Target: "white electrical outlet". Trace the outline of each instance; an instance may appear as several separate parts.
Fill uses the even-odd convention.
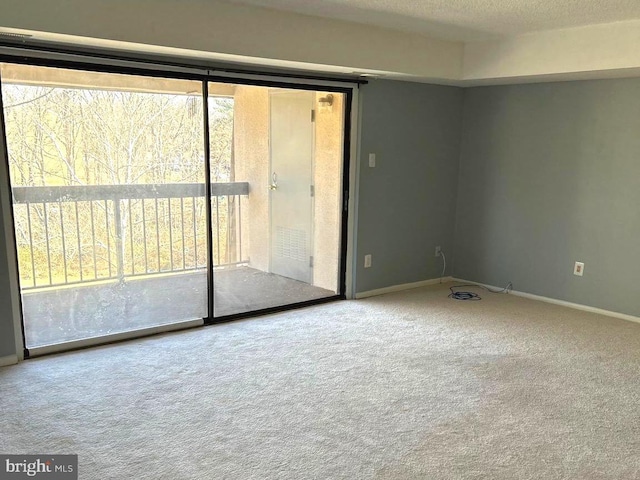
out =
[[[583,276],[584,268],[585,266],[583,262],[575,262],[574,267],[574,272],[573,270],[574,275],[579,276]]]
[[[435,249],[435,257],[437,257],[441,256],[442,251],[441,246],[436,246]]]
[[[372,256],[371,254],[367,254],[364,258],[364,268],[370,268],[372,265]]]
[[[370,168],[374,168],[376,165],[376,154],[374,153],[370,153],[368,157],[369,166]]]

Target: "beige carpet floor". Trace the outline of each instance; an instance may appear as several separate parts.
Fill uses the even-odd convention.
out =
[[[578,479],[640,479],[640,325],[507,295],[484,294],[481,302],[461,302],[448,299],[446,284],[363,300],[333,303],[277,315],[27,361],[19,365],[0,369],[0,453],[78,453],[81,479]]]

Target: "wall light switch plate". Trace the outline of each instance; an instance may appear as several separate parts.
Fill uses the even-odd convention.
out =
[[[577,276],[583,276],[584,268],[584,263],[582,262],[575,262],[573,274]]]
[[[364,258],[364,268],[370,268],[372,265],[372,256],[371,254],[367,254]]]
[[[368,158],[369,166],[370,168],[374,168],[376,165],[376,154],[374,153],[370,153]]]

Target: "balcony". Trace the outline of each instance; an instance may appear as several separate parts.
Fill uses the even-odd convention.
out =
[[[176,184],[28,187],[13,187],[14,211],[27,344],[32,347],[122,332],[207,316],[207,246],[205,185],[197,183]],[[214,312],[217,317],[330,296],[335,292],[253,268],[248,255],[248,239],[242,235],[249,204],[249,184],[245,182],[211,184],[211,201],[214,286]]]
[[[13,206],[26,344],[30,348],[208,317],[220,317],[332,296],[343,290],[344,267],[344,171],[346,95],[336,92],[198,80],[7,63],[0,63],[2,102]],[[215,183],[205,189],[205,174]]]

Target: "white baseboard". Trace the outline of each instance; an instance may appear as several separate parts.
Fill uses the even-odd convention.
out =
[[[6,366],[13,365],[18,363],[18,356],[16,355],[10,355],[8,356],[0,357],[0,367]]]
[[[557,299],[532,294],[515,290],[511,290],[509,293],[516,296],[544,302],[583,311],[607,316],[633,322],[640,323],[640,317],[613,311],[606,310],[581,304],[574,303]],[[500,289],[502,288],[477,282],[460,279],[453,279],[453,281],[481,285],[493,289]]]
[[[446,277],[438,278],[398,285],[362,292],[356,293],[354,298],[359,299],[375,296],[411,289],[447,282],[451,281],[452,277],[448,276]]]
[[[560,300],[531,294],[525,292],[511,291],[510,293],[517,296],[545,302],[575,309],[587,312],[594,313],[629,321],[640,323],[640,317],[630,315],[589,306]]]

